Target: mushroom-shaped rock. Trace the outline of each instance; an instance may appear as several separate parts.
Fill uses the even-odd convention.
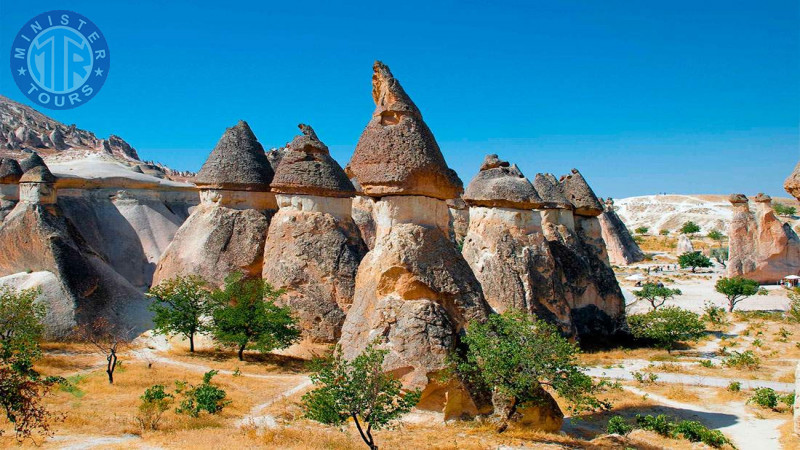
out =
[[[584,178],[577,169],[572,169],[570,174],[562,176],[559,181],[564,195],[573,206],[576,214],[586,216],[599,216],[603,211],[603,207],[595,194]]]
[[[0,184],[14,184],[18,183],[23,173],[22,169],[16,160],[9,158],[0,158]]]
[[[567,200],[562,191],[558,181],[553,174],[545,173],[547,174],[539,173],[534,177],[533,186],[544,203],[545,208],[572,209],[571,203]]]
[[[800,162],[798,162],[793,171],[787,178],[784,183],[784,187],[786,191],[799,200],[800,200]]]
[[[21,183],[38,183],[51,184],[56,182],[56,178],[50,171],[47,167],[43,165],[44,166],[37,166],[25,172],[22,176],[19,181]]]
[[[45,166],[45,164],[41,157],[36,153],[34,152],[27,158],[20,161],[19,163],[23,173],[28,171],[35,167],[40,166]]]
[[[239,121],[235,126],[227,129],[202,167],[195,179],[195,183],[202,189],[217,189],[255,191],[268,191],[274,174],[263,148],[245,121]]]
[[[728,199],[730,203],[735,204],[748,203],[748,198],[743,194],[731,194]]]
[[[423,120],[421,114],[387,66],[377,61],[373,67],[373,98],[376,108],[370,121],[361,136],[351,160],[345,170],[350,178],[357,178],[366,195],[376,197],[391,195],[419,195],[445,200],[458,197],[463,190],[463,184],[454,171],[448,168],[433,134]]]
[[[754,201],[758,203],[765,203],[769,204],[772,200],[770,196],[766,194],[762,193],[758,193],[754,198]]]
[[[541,207],[543,203],[533,186],[517,167],[499,159],[497,155],[491,154],[486,156],[479,172],[468,185],[463,198],[465,202],[471,206],[502,207],[520,209],[536,209]]]
[[[280,160],[271,185],[274,192],[286,194],[304,194],[331,197],[354,197],[355,189],[345,173],[336,161],[330,156],[327,146],[320,141],[311,127],[300,123],[299,127],[303,134],[294,138],[288,145]]]

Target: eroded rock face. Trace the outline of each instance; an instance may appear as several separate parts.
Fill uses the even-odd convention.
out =
[[[552,433],[557,432],[562,428],[564,415],[555,399],[547,392],[540,387],[538,394],[540,397],[540,402],[530,402],[519,405],[516,405],[516,410],[509,420],[510,427],[518,427],[526,429],[533,429]],[[498,422],[504,420],[508,415],[512,406],[512,402],[495,391],[492,396],[492,402],[494,406],[494,416]]]
[[[679,255],[686,253],[694,252],[694,248],[692,243],[689,237],[685,234],[681,234],[678,239],[676,249],[676,253]]]
[[[543,202],[532,185],[517,167],[499,159],[495,153],[486,156],[479,172],[469,184],[462,198],[471,206],[498,207],[503,207],[521,209],[537,209],[543,207]]]
[[[432,132],[425,123],[419,110],[386,65],[377,61],[373,68],[373,96],[376,106],[373,116],[361,136],[351,159],[345,170],[350,178],[357,178],[365,194],[374,197],[390,195],[419,195],[446,200],[458,197],[462,191],[462,184],[456,173],[447,166]]]
[[[614,265],[627,265],[644,260],[644,254],[629,232],[626,226],[616,213],[614,209],[613,199],[609,198],[605,200],[605,211],[598,217],[602,232],[602,237],[606,247],[610,263]]]
[[[794,197],[800,200],[800,162],[798,162],[793,171],[787,178],[784,183],[784,187],[786,191]]]
[[[351,200],[347,198],[318,197],[299,195],[278,195],[280,210],[272,217],[264,248],[263,277],[275,287],[287,290],[278,301],[289,306],[299,319],[305,336],[313,342],[334,343],[338,341],[345,315],[353,300],[356,274],[362,257],[367,251],[356,226],[350,217]]]
[[[494,310],[501,313],[509,309],[523,310],[558,326],[568,333],[572,332],[570,309],[566,302],[560,274],[541,227],[541,217],[537,211],[506,208],[492,208],[473,206],[470,210],[469,230],[465,239],[462,253],[481,285],[486,299]]]
[[[469,225],[469,209],[465,202],[461,199],[453,199],[447,201],[450,218],[450,237],[457,247],[461,247],[467,234]]]
[[[729,245],[730,255],[727,267],[727,277],[741,276],[756,280],[762,283],[773,283],[790,274],[800,274],[800,239],[788,224],[783,224],[774,214],[769,196],[761,194],[756,197],[756,214],[751,213],[745,195],[731,195],[734,212],[728,233],[730,241]]]
[[[263,148],[246,122],[240,120],[235,126],[227,129],[195,178],[195,184],[204,189],[211,189],[241,191],[268,191],[274,174]]]
[[[226,276],[237,271],[251,277],[261,277],[264,245],[272,211],[262,211],[251,209],[234,209],[214,203],[201,203],[175,234],[174,238],[164,252],[153,276],[153,284],[181,275],[199,275],[209,282],[218,285],[222,285]]]
[[[352,218],[359,230],[363,240],[370,251],[374,247],[376,228],[372,213],[374,206],[374,200],[370,197],[358,195],[352,199]]]
[[[576,215],[589,216],[599,216],[603,211],[603,207],[599,200],[584,178],[577,169],[572,169],[570,174],[565,175],[560,178],[559,183],[562,192],[566,198],[572,205]]]

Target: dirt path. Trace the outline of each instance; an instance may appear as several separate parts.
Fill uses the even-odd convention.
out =
[[[289,397],[312,385],[311,379],[302,375],[302,381],[293,387],[279,394],[265,402],[257,405],[252,408],[249,414],[244,417],[237,423],[239,427],[249,426],[253,426],[257,428],[274,428],[278,426],[274,416],[269,414],[261,414],[261,412],[279,401]]]

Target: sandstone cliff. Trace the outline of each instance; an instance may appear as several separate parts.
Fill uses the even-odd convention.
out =
[[[614,265],[627,265],[644,260],[644,254],[639,247],[631,235],[626,226],[616,213],[613,199],[609,198],[605,202],[604,212],[598,217],[601,227],[603,240],[606,246],[610,262]]]

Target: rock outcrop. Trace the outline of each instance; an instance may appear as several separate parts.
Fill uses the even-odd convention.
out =
[[[800,239],[788,224],[784,224],[777,218],[772,209],[770,196],[759,194],[755,197],[756,207],[755,215],[750,211],[748,199],[742,194],[732,194],[729,200],[734,205],[734,215],[728,232],[729,238],[729,260],[727,266],[727,277],[741,276],[756,280],[762,283],[774,283],[786,276],[800,274]]]
[[[201,203],[182,225],[162,256],[153,276],[154,284],[178,275],[196,274],[215,284],[221,285],[228,274],[239,271],[250,277],[261,277],[264,247],[269,221],[277,206],[274,194],[268,191],[274,174],[262,147],[246,122],[240,121],[236,126],[227,129],[196,177],[196,181],[200,190]]]
[[[798,363],[795,374],[795,399],[793,408],[794,426],[793,428],[796,435],[800,436],[800,363]]]
[[[340,166],[330,157],[328,149],[309,126],[299,125],[303,133],[288,144],[277,168],[271,186],[277,194],[278,211],[271,220],[264,247],[263,277],[275,287],[287,291],[278,301],[289,306],[299,319],[304,335],[313,342],[334,343],[338,341],[346,313],[352,303],[357,269],[367,249],[351,216],[352,199],[356,191]]]
[[[543,232],[561,275],[561,283],[564,287],[565,302],[570,307],[570,322],[576,336],[585,344],[595,345],[612,340],[625,333],[626,328],[623,296],[610,265],[598,218],[600,202],[579,172],[575,169],[558,180],[552,174],[538,174],[534,179],[534,185],[545,206],[541,212]],[[573,205],[569,198],[573,198],[577,206]]]
[[[0,158],[0,224],[5,217],[16,204],[19,198],[19,181],[23,173],[17,161],[10,158]]]
[[[629,232],[625,224],[616,213],[614,209],[614,202],[612,198],[607,198],[604,203],[605,207],[603,213],[598,217],[601,227],[603,240],[605,243],[610,263],[614,265],[627,265],[644,260],[644,254]]]
[[[787,178],[784,183],[784,187],[787,192],[800,201],[800,162],[798,162],[793,171]]]
[[[489,312],[479,284],[466,262],[448,238],[450,222],[446,200],[456,198],[461,192],[461,182],[447,166],[431,132],[422,120],[420,112],[385,65],[376,62],[373,76],[373,98],[377,107],[360,140],[347,170],[349,177],[357,179],[365,195],[375,198],[372,206],[375,225],[375,245],[364,257],[358,269],[353,302],[342,329],[341,345],[348,359],[360,353],[368,343],[377,339],[381,347],[389,351],[384,362],[384,369],[397,375],[407,388],[424,388],[419,408],[444,410],[449,417],[478,412],[474,399],[460,383],[454,382],[442,385],[436,377],[447,365],[447,357],[459,343],[459,335],[470,320],[484,320]]]
[[[695,251],[692,243],[690,238],[684,234],[679,235],[679,236],[676,248],[676,254],[680,255],[686,253],[690,253]]]
[[[496,155],[488,155],[480,171],[468,185],[463,198],[469,206],[469,227],[464,243],[462,253],[481,284],[486,300],[495,311],[503,312],[509,309],[523,310],[549,322],[556,324],[568,333],[572,332],[570,313],[561,284],[561,276],[542,230],[540,213],[534,210],[541,208],[543,202],[532,185],[516,167],[498,159]]]

